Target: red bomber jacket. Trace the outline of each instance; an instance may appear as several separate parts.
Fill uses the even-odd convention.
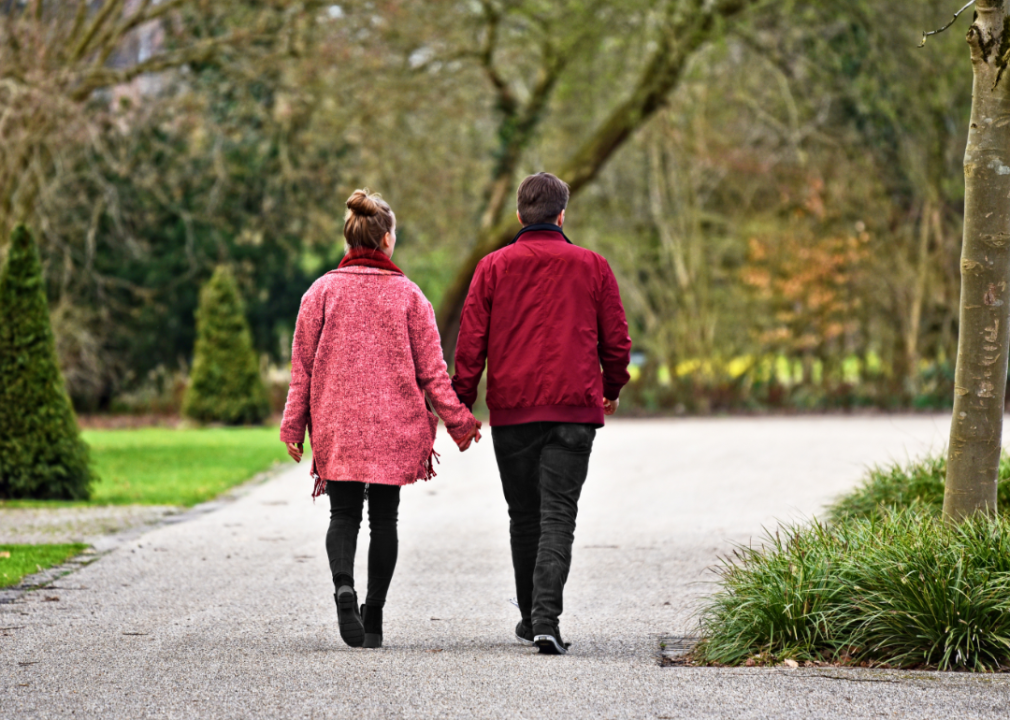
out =
[[[604,424],[603,398],[615,400],[627,381],[631,342],[616,279],[607,261],[598,254],[570,243],[558,226],[545,224],[525,227],[511,244],[488,255],[478,264],[464,306],[456,349],[453,386],[461,401],[471,408],[477,397],[479,381],[487,361],[487,401],[492,427],[542,421],[585,423],[599,426]]]

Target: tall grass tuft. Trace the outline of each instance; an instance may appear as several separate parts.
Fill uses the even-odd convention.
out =
[[[762,547],[742,547],[722,564],[720,590],[706,602],[701,614],[703,640],[696,652],[698,659],[707,663],[740,664],[750,660],[767,663],[789,658],[801,661],[867,662],[892,666],[993,671],[1010,665],[1010,519],[975,517],[957,526],[942,523],[914,502],[912,507],[837,524],[788,527],[768,537]]]
[[[943,504],[946,463],[946,456],[929,456],[901,465],[873,468],[860,486],[834,503],[828,510],[828,518],[835,523],[859,517],[865,518],[875,516],[888,509],[898,509],[916,505],[933,514],[939,514]],[[998,507],[1001,512],[1010,512],[1010,456],[1003,454],[1000,460],[998,478]]]

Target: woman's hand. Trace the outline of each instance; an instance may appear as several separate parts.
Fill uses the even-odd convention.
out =
[[[296,463],[300,462],[304,453],[304,447],[303,443],[286,442],[285,444],[289,455]]]
[[[604,399],[603,408],[604,406],[604,412],[606,416],[610,416],[616,413],[619,405],[619,399],[612,400]]]
[[[475,424],[471,432],[456,442],[461,452],[466,451],[470,446],[472,442],[479,442],[481,438],[480,428],[482,427],[481,421],[475,419]]]

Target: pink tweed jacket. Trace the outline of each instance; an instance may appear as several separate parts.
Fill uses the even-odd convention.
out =
[[[315,472],[323,480],[403,485],[430,477],[430,462],[438,420],[426,407],[426,396],[455,441],[468,435],[476,421],[452,390],[431,305],[416,284],[401,275],[369,267],[347,267],[329,272],[314,283],[302,298],[293,340],[291,380],[280,432],[282,442],[303,442],[309,428]]]

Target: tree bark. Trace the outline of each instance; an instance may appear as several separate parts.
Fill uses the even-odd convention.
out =
[[[967,34],[974,76],[970,126],[964,160],[965,188],[964,230],[961,263],[960,325],[955,381],[955,392],[943,513],[947,521],[957,521],[977,513],[995,513],[997,476],[1000,453],[1008,361],[1010,298],[1007,293],[1010,270],[1010,86],[1003,76],[1010,50],[1007,19],[1002,0],[978,0],[975,19]]]

